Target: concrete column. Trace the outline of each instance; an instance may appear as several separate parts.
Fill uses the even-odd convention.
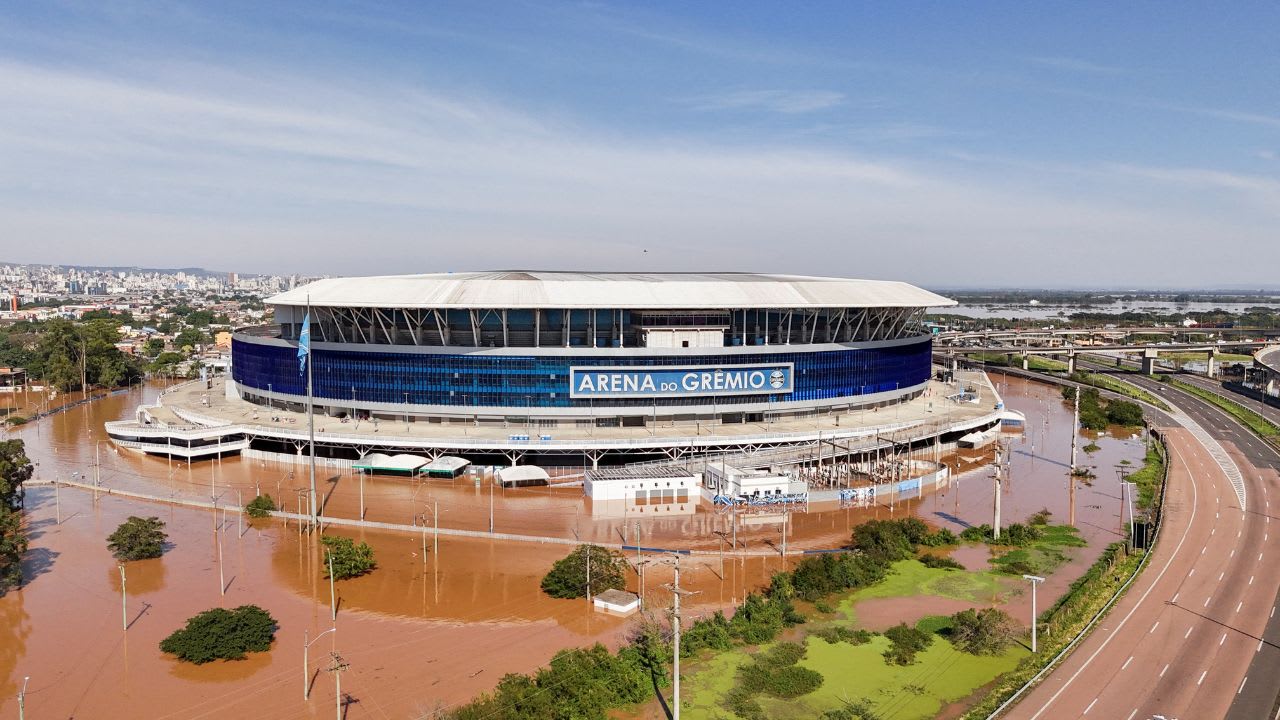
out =
[[[1068,353],[1067,358],[1067,373],[1072,374],[1076,372],[1076,355],[1074,351]]]
[[[1029,357],[1025,350],[1022,354],[1022,368],[1024,371],[1029,370]]]
[[[1207,352],[1206,373],[1209,378],[1213,378],[1216,377],[1216,356],[1218,352],[1216,348],[1212,348]]]
[[[1144,349],[1142,357],[1142,373],[1148,375],[1154,375],[1155,371],[1155,363],[1158,356],[1158,351],[1151,349]]]

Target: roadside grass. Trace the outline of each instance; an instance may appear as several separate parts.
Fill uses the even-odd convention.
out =
[[[1028,370],[1043,372],[1065,372],[1068,368],[1067,363],[1037,355],[1028,355]],[[1021,367],[1021,357],[1017,355],[1011,356],[1000,353],[981,353],[971,357],[990,365],[1009,367]]]
[[[1256,412],[1232,400],[1193,384],[1187,383],[1165,375],[1161,380],[1177,388],[1207,401],[1221,408],[1269,442],[1280,445],[1280,427],[1265,418]]]
[[[1207,356],[1204,352],[1166,352],[1160,354],[1160,359],[1169,361],[1179,366],[1189,362],[1204,362]],[[1215,359],[1218,362],[1252,362],[1254,356],[1232,353],[1219,353]]]
[[[1167,404],[1146,390],[1106,375],[1097,373],[1079,372],[1070,379],[1072,379],[1096,387],[1114,392],[1123,396],[1149,404],[1166,411],[1170,409]]]
[[[1146,509],[1151,507],[1165,475],[1165,463],[1157,445],[1152,444],[1147,449],[1142,467],[1127,476],[1128,481],[1136,483],[1138,489],[1137,504],[1139,508]]]

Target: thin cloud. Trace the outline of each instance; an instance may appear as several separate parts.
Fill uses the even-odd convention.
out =
[[[843,93],[826,90],[738,90],[694,98],[688,103],[695,109],[705,111],[740,110],[762,110],[783,114],[800,114],[829,109],[843,104],[846,98]]]
[[[1027,58],[1029,62],[1041,66],[1054,69],[1074,72],[1110,75],[1123,74],[1131,72],[1127,69],[1122,67],[1098,63],[1078,58],[1059,56],[1039,56]]]

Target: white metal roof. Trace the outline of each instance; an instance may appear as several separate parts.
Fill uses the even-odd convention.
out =
[[[361,469],[404,471],[408,472],[416,470],[428,462],[427,458],[409,454],[399,454],[392,456],[381,453],[371,453],[362,457],[353,464],[354,468]]]
[[[266,299],[270,305],[303,306],[310,300],[311,305],[338,307],[426,308],[714,309],[830,307],[935,307],[956,305],[955,301],[903,282],[751,273],[607,273],[524,271],[500,271],[322,279]]]
[[[497,472],[500,482],[507,483],[538,481],[549,481],[549,475],[544,469],[538,466],[530,465],[520,465],[498,469]]]

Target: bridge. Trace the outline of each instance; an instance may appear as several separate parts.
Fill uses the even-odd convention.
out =
[[[1217,342],[1152,344],[1152,343],[1033,346],[1002,345],[964,346],[941,344],[935,345],[935,353],[953,359],[962,355],[979,355],[996,354],[1021,357],[1023,370],[1028,369],[1028,358],[1033,355],[1065,357],[1068,373],[1076,372],[1076,354],[1087,353],[1121,353],[1141,352],[1143,374],[1154,374],[1156,361],[1161,353],[1180,352],[1202,352],[1206,354],[1207,376],[1216,376],[1217,355],[1228,349],[1252,351],[1267,348],[1266,355],[1274,359],[1274,365],[1280,366],[1280,347],[1271,347],[1276,341],[1258,340],[1227,340]],[[939,341],[944,344],[947,339],[940,336]],[[1280,370],[1275,381],[1280,383]]]
[[[1092,341],[1100,338],[1110,340],[1125,340],[1137,336],[1167,336],[1172,340],[1181,336],[1186,343],[1194,342],[1192,338],[1202,339],[1218,336],[1225,337],[1232,336],[1244,339],[1280,339],[1280,329],[1187,327],[1179,326],[1137,326],[1133,327],[1075,328],[1033,328],[993,329],[966,331],[943,331],[934,336],[937,341],[950,341],[1007,339],[1015,342],[1020,339],[1058,341],[1084,336]]]

